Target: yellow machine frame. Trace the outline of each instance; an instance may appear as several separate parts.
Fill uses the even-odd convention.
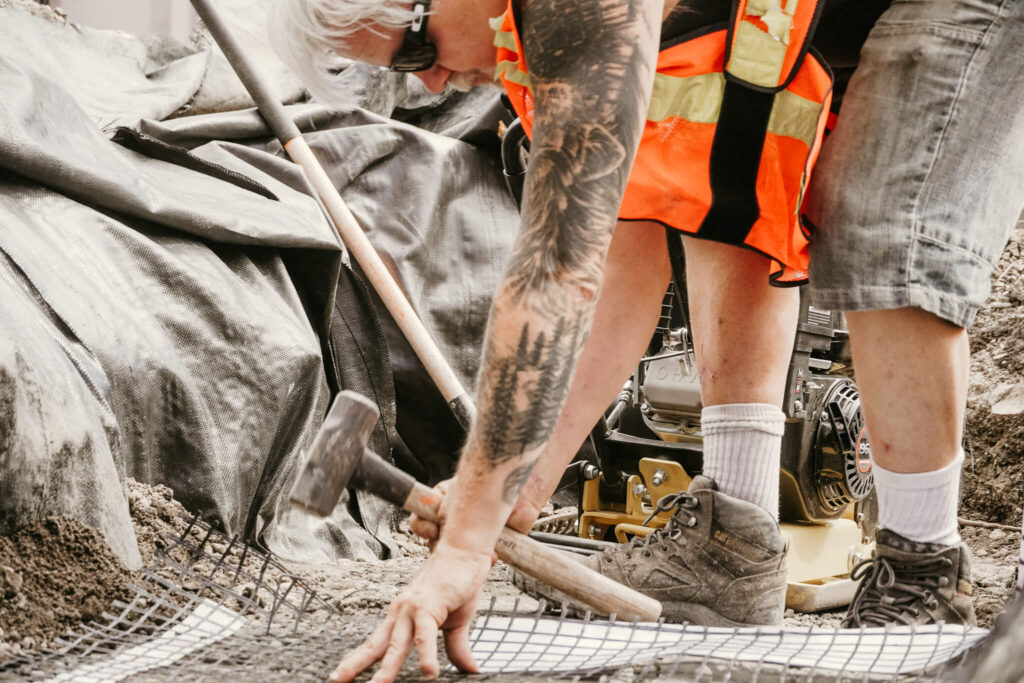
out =
[[[780,528],[788,545],[787,564],[789,588],[787,594],[787,607],[802,612],[812,612],[844,606],[852,600],[856,584],[849,579],[849,573],[857,563],[873,554],[873,543],[862,544],[862,532],[853,518],[854,512],[852,504],[842,518],[820,524],[780,522]],[[620,543],[628,542],[631,537],[648,535],[657,529],[663,528],[672,514],[671,510],[659,512],[651,518],[659,501],[666,495],[687,490],[692,479],[679,463],[653,458],[642,458],[638,464],[639,474],[630,476],[626,485],[626,500],[624,504],[602,501],[599,492],[600,479],[587,480],[583,486],[578,532],[580,538],[603,539],[610,529]]]

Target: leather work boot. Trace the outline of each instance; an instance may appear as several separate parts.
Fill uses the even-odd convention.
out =
[[[756,505],[719,492],[710,478],[697,476],[688,491],[667,496],[658,502],[661,509],[676,509],[666,526],[645,537],[635,537],[630,542],[581,559],[582,563],[604,575],[662,602],[665,621],[718,626],[778,625],[782,623],[786,592],[785,544],[777,523],[768,512]],[[571,612],[578,613],[584,609],[560,592],[517,573],[513,581],[523,592],[541,597],[556,605],[565,603]]]
[[[893,624],[927,624],[939,622],[976,625],[975,611],[971,598],[972,590],[969,551],[964,543],[954,546],[914,542],[886,529],[878,531],[874,558],[858,564],[850,577],[861,582],[842,624],[844,628],[877,627]]]

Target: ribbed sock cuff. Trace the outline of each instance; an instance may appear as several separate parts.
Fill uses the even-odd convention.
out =
[[[779,476],[781,441],[785,424],[785,414],[774,405],[745,403],[716,405],[703,408],[701,422],[703,438],[703,473],[715,481],[719,490],[728,495],[757,504],[778,519]]]
[[[919,473],[897,473],[873,464],[874,481],[878,496],[879,516],[879,527],[887,529],[913,541],[946,545],[953,545],[960,542],[957,517],[961,468],[964,460],[962,449],[953,461],[938,470]]]

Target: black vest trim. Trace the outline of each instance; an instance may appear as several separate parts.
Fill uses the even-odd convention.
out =
[[[698,236],[730,244],[742,244],[760,215],[756,186],[760,161],[775,95],[755,91],[733,82],[726,81],[721,109],[712,145],[709,167],[712,204],[697,232]]]

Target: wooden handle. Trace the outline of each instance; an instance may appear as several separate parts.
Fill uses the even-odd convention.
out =
[[[561,552],[547,546],[509,527],[505,527],[499,536],[496,546],[496,552],[503,561],[525,573],[555,588],[599,614],[605,615],[616,614],[618,619],[628,621],[657,621],[661,614],[662,606],[660,602],[611,579],[591,569]]]
[[[405,295],[397,284],[328,176],[303,138],[298,136],[285,143],[284,147],[290,158],[302,167],[337,229],[345,245],[362,268],[367,278],[447,402],[457,404],[460,412],[456,412],[456,417],[467,427],[475,411],[466,391],[426,329]]]
[[[604,615],[616,614],[619,620],[658,621],[662,607],[660,602],[594,571],[563,553],[544,545],[513,529],[505,526],[498,538],[495,549],[499,558],[522,572],[555,588],[597,613]],[[437,522],[437,512],[444,495],[417,482],[413,486],[402,508],[425,519]]]
[[[302,167],[335,225],[345,245],[359,263],[371,284],[394,318],[414,351],[446,400],[452,405],[456,417],[466,429],[475,410],[465,390],[365,235],[292,120],[233,34],[212,0],[192,0],[192,4],[254,101],[259,111],[292,160]]]
[[[406,499],[402,505],[404,509],[429,521],[437,522],[439,506],[443,498],[443,494],[417,481],[413,485]]]

